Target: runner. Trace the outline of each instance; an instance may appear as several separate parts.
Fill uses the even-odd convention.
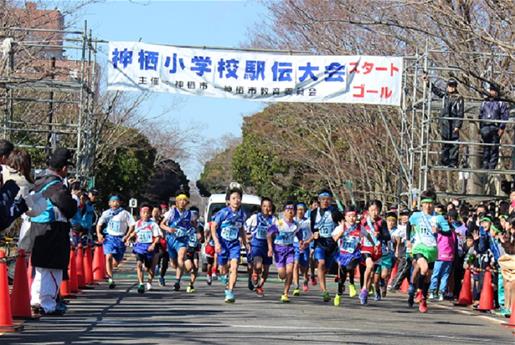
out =
[[[386,214],[386,219],[387,229],[390,236],[388,239],[383,238],[381,241],[381,247],[382,255],[380,260],[376,262],[374,278],[375,300],[381,300],[382,297],[386,297],[387,291],[387,285],[390,278],[395,259],[393,255],[394,251],[394,246],[391,235],[397,230],[397,216],[395,212],[391,211]]]
[[[206,243],[204,250],[205,255],[207,263],[206,278],[206,284],[211,285],[213,279],[216,279],[216,274],[217,270],[216,259],[215,244],[210,231],[211,222],[208,222],[204,232],[204,235]]]
[[[299,241],[299,249],[303,251],[305,249],[305,245],[302,239],[302,232],[294,218],[295,212],[295,203],[291,202],[286,202],[284,210],[283,217],[279,220],[269,227],[267,238],[268,246],[268,256],[274,256],[274,259],[280,280],[284,280],[283,294],[280,299],[283,303],[289,303],[289,290],[292,282],[295,253],[294,242],[294,237],[297,237]]]
[[[169,256],[172,261],[172,266],[175,266],[176,270],[176,281],[174,284],[174,290],[179,291],[182,277],[185,267],[185,259],[189,237],[192,225],[191,218],[191,212],[186,209],[189,202],[189,196],[183,192],[180,192],[176,197],[175,206],[170,209],[169,214],[165,217],[161,223],[161,228],[168,232],[167,239],[168,252]]]
[[[265,197],[261,199],[261,212],[260,212],[249,217],[245,223],[245,228],[247,235],[247,241],[250,241],[250,245],[251,249],[247,258],[250,262],[251,266],[251,282],[255,288],[257,296],[262,297],[264,296],[264,284],[268,278],[269,268],[272,263],[272,257],[268,255],[268,250],[267,235],[269,227],[278,220],[273,215],[275,208],[271,199]]]
[[[354,276],[356,267],[358,266],[361,260],[361,252],[360,250],[362,238],[367,235],[357,221],[357,209],[353,206],[352,206],[345,210],[344,218],[338,227],[336,227],[332,234],[333,239],[338,243],[339,251],[338,257],[339,271],[338,292],[335,296],[334,301],[334,306],[339,306],[341,301],[341,297],[344,291],[344,284],[348,275],[349,278],[349,297],[355,297],[357,293],[354,283]]]
[[[159,273],[159,286],[163,287],[166,286],[165,276],[169,265],[169,258],[167,250],[166,233],[160,228],[161,235],[157,246],[157,252],[154,256],[153,266]],[[152,220],[158,224],[160,224],[164,217],[162,214],[163,207],[154,207],[152,213]]]
[[[331,236],[334,229],[337,225],[342,216],[338,210],[331,206],[332,194],[329,190],[322,190],[319,194],[319,200],[320,206],[311,212],[311,226],[313,234],[313,238],[315,241],[314,258],[317,262],[317,270],[322,296],[324,302],[329,302],[331,298],[326,286],[326,275],[334,262],[336,252],[337,248],[336,243]]]
[[[295,258],[293,274],[293,279],[295,286],[293,292],[293,296],[300,296],[300,273],[303,277],[303,291],[305,292],[309,291],[309,279],[308,274],[310,259],[310,245],[312,240],[312,236],[310,220],[306,216],[307,206],[301,202],[296,205],[297,208],[295,221],[297,222],[300,229],[305,246],[305,249],[301,251],[297,237],[294,238],[295,254]]]
[[[158,245],[161,234],[160,228],[156,222],[150,218],[151,214],[150,207],[148,204],[143,204],[140,209],[140,220],[137,221],[134,228],[127,236],[126,245],[128,246],[131,238],[136,237],[133,249],[137,261],[136,265],[138,282],[138,293],[143,294],[145,290],[150,291],[152,288],[152,281],[154,277],[154,268],[153,264],[156,251],[156,246]],[[146,269],[148,282],[144,286],[143,272],[143,265]]]
[[[373,280],[374,268],[376,261],[380,260],[382,253],[381,243],[384,241],[390,241],[390,235],[386,227],[386,223],[378,216],[382,208],[382,203],[378,200],[374,200],[369,203],[366,213],[365,211],[361,222],[361,226],[366,231],[367,235],[362,238],[361,249],[363,263],[360,267],[360,271],[363,282],[359,296],[361,304],[367,304],[369,291]],[[376,295],[376,300],[380,299],[380,295]]]
[[[195,291],[194,284],[196,280],[198,272],[199,266],[199,255],[201,248],[201,243],[203,243],[203,233],[204,229],[202,225],[198,220],[199,214],[199,209],[194,206],[190,207],[192,227],[190,231],[187,250],[185,260],[185,270],[190,273],[190,283],[186,291],[188,293],[194,293]]]
[[[242,192],[241,188],[233,187],[226,193],[226,198],[229,202],[229,206],[218,212],[211,223],[211,235],[215,244],[215,250],[218,255],[218,263],[221,269],[221,279],[226,288],[225,291],[225,303],[235,303],[235,296],[233,290],[237,279],[238,265],[241,250],[240,239],[245,247],[247,247],[246,237],[243,228],[246,216],[241,207]],[[229,271],[230,267],[230,275],[228,280],[227,277]]]
[[[100,243],[103,243],[103,248],[106,259],[106,272],[108,279],[108,284],[110,289],[114,289],[116,285],[113,278],[113,266],[118,266],[124,256],[125,250],[126,235],[131,232],[134,227],[135,222],[131,214],[121,207],[121,198],[117,195],[112,195],[109,199],[109,203],[110,209],[103,212],[97,223],[97,237]]]
[[[413,258],[413,271],[410,283],[408,303],[411,308],[415,300],[415,285],[417,290],[417,300],[419,300],[419,311],[423,313],[427,312],[427,303],[426,299],[429,285],[428,280],[431,275],[431,271],[437,256],[437,244],[435,236],[438,232],[446,233],[450,231],[449,225],[443,216],[435,214],[433,208],[436,198],[434,191],[424,191],[421,195],[421,199],[422,211],[414,212],[410,217],[407,229],[407,248],[411,250],[411,254]]]
[[[315,248],[315,244],[316,244],[314,240],[312,240],[309,247],[310,251],[310,257],[309,261],[311,285],[316,286],[317,285],[317,281],[315,271],[317,264],[317,263],[314,257]],[[307,211],[306,216],[311,222],[311,212],[319,207],[319,203],[318,198],[315,198],[311,200],[310,207]]]

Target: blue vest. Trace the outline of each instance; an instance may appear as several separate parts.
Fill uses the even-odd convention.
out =
[[[47,209],[37,216],[30,219],[31,223],[50,223],[55,222],[56,218],[55,215],[54,206],[52,202],[48,198],[46,199],[47,203]],[[40,193],[42,193],[48,189],[50,187],[56,184],[62,182],[59,180],[53,180],[44,186],[40,191]]]

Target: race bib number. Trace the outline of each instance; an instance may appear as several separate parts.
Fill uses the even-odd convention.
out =
[[[184,237],[188,235],[188,230],[186,228],[182,227],[176,227],[176,237]]]
[[[226,226],[221,229],[221,237],[226,240],[228,241],[232,241],[237,239],[238,237],[239,230],[237,227],[233,226]]]
[[[434,247],[437,245],[435,236],[433,234],[431,230],[423,227],[419,227],[419,233],[417,237],[418,237],[416,241],[417,242],[429,247]]]
[[[359,238],[352,237],[354,238],[346,239],[342,244],[342,251],[352,254],[356,249],[359,242]]]
[[[111,220],[108,226],[109,230],[115,234],[119,234],[123,235],[123,233],[121,231],[121,222],[116,220]]]
[[[256,234],[256,238],[259,239],[263,240],[267,238],[267,227],[265,226],[261,226],[261,225],[257,227]]]
[[[152,231],[148,230],[143,230],[138,232],[138,242],[141,243],[152,243]]]
[[[327,238],[331,237],[332,230],[331,228],[327,226],[324,226],[320,228],[319,231],[321,237]]]
[[[288,245],[293,244],[295,234],[292,232],[280,232],[277,237],[276,239],[276,243],[283,245]]]
[[[194,233],[189,236],[188,245],[190,247],[196,247],[198,245],[198,241],[196,233]]]

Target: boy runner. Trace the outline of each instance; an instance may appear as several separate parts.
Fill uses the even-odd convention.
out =
[[[221,281],[226,284],[225,295],[225,303],[235,303],[235,297],[233,290],[237,279],[238,265],[241,250],[240,239],[245,247],[247,247],[246,237],[243,228],[246,216],[241,207],[242,192],[241,188],[232,187],[226,195],[226,199],[229,203],[229,205],[217,213],[211,223],[211,235],[215,244],[215,250],[218,255],[218,263],[221,269]],[[228,283],[226,278],[230,268],[230,273]]]
[[[269,227],[278,220],[273,215],[274,208],[275,208],[271,199],[264,197],[261,201],[261,212],[251,216],[245,223],[245,228],[248,238],[250,241],[250,256],[252,259],[251,265],[252,265],[251,278],[258,297],[264,297],[264,291],[263,287],[269,272],[269,268],[272,263],[272,257],[268,255],[268,249],[267,236]]]
[[[170,209],[169,214],[165,217],[161,223],[161,228],[168,233],[167,238],[168,253],[173,265],[176,269],[176,281],[174,285],[174,291],[180,291],[180,283],[185,267],[185,258],[188,244],[189,236],[192,227],[191,216],[191,212],[185,208],[189,202],[189,198],[185,193],[181,192],[176,197],[175,206]]]
[[[97,223],[97,237],[100,243],[103,243],[103,248],[106,259],[106,273],[108,277],[108,284],[110,289],[114,289],[116,285],[113,279],[113,265],[118,266],[124,256],[125,250],[126,235],[131,232],[135,225],[135,222],[131,214],[127,211],[120,207],[121,201],[119,195],[112,195],[109,200],[110,209],[103,212]],[[105,237],[102,230],[105,224]]]
[[[199,209],[196,206],[190,207],[191,217],[192,224],[193,226],[190,231],[187,250],[185,260],[185,268],[186,272],[190,272],[190,283],[186,291],[188,293],[194,293],[195,291],[194,284],[196,280],[198,272],[199,266],[199,255],[201,248],[201,244],[203,241],[203,228],[202,224],[198,221],[199,213]]]
[[[429,285],[427,279],[431,276],[430,272],[437,257],[437,244],[435,235],[439,232],[446,233],[450,231],[449,225],[443,216],[435,214],[434,209],[434,205],[436,198],[436,194],[432,191],[424,191],[421,195],[421,199],[422,211],[416,212],[410,216],[408,225],[406,231],[407,247],[411,252],[413,259],[413,271],[410,283],[408,299],[409,307],[413,306],[415,297],[415,285],[417,289],[417,299],[419,299],[419,310],[422,314],[427,312],[427,304],[426,299]]]
[[[309,290],[309,280],[308,275],[310,256],[310,248],[309,246],[312,240],[312,236],[310,219],[305,216],[307,208],[304,203],[298,203],[296,206],[297,208],[295,221],[297,222],[300,229],[305,246],[305,250],[300,250],[299,242],[296,236],[295,239],[294,245],[295,249],[295,258],[293,274],[293,280],[296,288],[293,291],[293,296],[300,296],[300,274],[302,274],[304,279],[303,284],[303,291],[306,292]]]
[[[332,194],[329,190],[322,190],[319,194],[319,200],[320,206],[312,211],[310,216],[312,232],[315,245],[314,258],[317,262],[318,275],[322,297],[324,302],[329,302],[331,298],[326,286],[326,274],[329,270],[334,262],[337,246],[331,235],[342,216],[338,210],[331,206]]]

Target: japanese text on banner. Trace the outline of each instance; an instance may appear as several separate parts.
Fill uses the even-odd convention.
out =
[[[399,57],[363,56],[319,56],[295,55],[209,49],[198,49],[153,45],[137,42],[110,42],[109,49],[108,90],[140,91],[144,90],[214,97],[247,99],[268,102],[357,103],[400,106],[403,60]]]

